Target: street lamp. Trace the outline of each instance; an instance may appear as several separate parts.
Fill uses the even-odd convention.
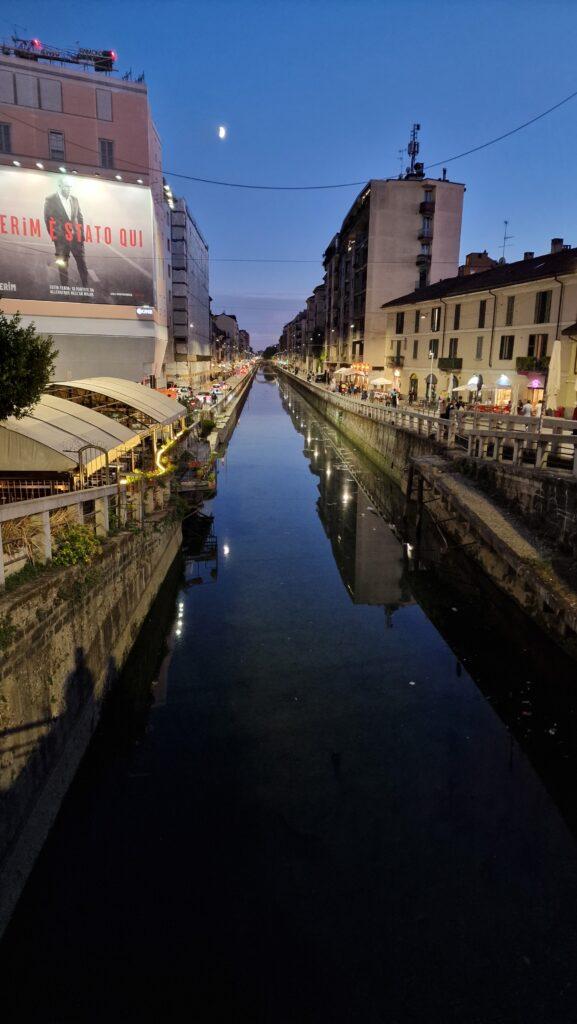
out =
[[[433,377],[433,362],[435,355],[434,349],[431,344],[429,355],[431,362],[429,381],[429,401],[432,401]]]

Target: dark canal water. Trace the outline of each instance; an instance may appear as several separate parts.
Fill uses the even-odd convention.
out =
[[[253,387],[220,470],[217,496],[207,509],[214,517],[216,555],[208,538],[201,561],[189,535],[184,576],[166,582],[31,878],[0,949],[1,1000],[17,1020],[46,1022],[175,1021],[286,1024],[347,1022],[399,1024],[566,1024],[577,1020],[577,904],[575,678],[573,669],[445,543],[438,529],[425,528],[420,552],[401,543],[393,526],[403,515],[399,493],[290,390],[262,372]]]

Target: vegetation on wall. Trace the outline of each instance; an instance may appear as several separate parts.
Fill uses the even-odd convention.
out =
[[[101,553],[102,546],[89,527],[81,524],[71,524],[58,531],[52,560],[55,565],[66,566],[81,564],[86,565],[91,564],[95,557]]]

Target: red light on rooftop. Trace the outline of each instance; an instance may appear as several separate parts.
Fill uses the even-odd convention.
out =
[[[32,45],[35,49],[39,50],[42,49],[42,44],[40,40],[36,39],[32,39]]]

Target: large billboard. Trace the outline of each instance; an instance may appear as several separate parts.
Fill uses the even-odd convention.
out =
[[[154,305],[154,262],[152,201],[148,188],[75,175],[0,167],[0,298],[92,303],[139,306]]]

